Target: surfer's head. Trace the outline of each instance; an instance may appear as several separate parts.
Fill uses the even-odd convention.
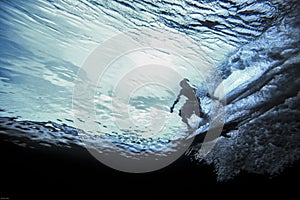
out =
[[[178,84],[183,88],[191,87],[189,83],[189,80],[186,78],[185,78]]]

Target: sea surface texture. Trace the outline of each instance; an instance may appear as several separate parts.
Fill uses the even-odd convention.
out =
[[[185,137],[185,126],[178,115],[169,113],[169,108],[177,96],[158,86],[148,87],[144,90],[138,90],[131,100],[130,114],[136,118],[137,127],[127,130],[118,129],[113,122],[112,110],[107,102],[110,98],[111,84],[120,77],[120,69],[124,70],[133,63],[144,62],[135,59],[142,55],[134,54],[131,58],[121,59],[108,72],[107,80],[95,93],[95,106],[99,131],[78,129],[74,121],[83,119],[75,119],[72,102],[74,86],[77,80],[77,74],[85,60],[95,49],[113,36],[129,31],[138,31],[142,29],[165,30],[179,33],[193,41],[205,54],[210,63],[208,70],[213,70],[220,76],[225,92],[225,123],[220,137],[216,138],[214,148],[204,157],[201,151],[202,141],[194,142],[185,156],[191,156],[198,162],[203,162],[214,166],[219,181],[225,181],[233,178],[243,171],[251,173],[274,175],[279,174],[300,158],[300,69],[300,2],[295,0],[268,0],[264,1],[240,0],[120,0],[8,0],[0,2],[0,132],[2,139],[27,148],[37,148],[42,145],[51,148],[58,146],[68,148],[74,145],[85,147],[88,142],[92,147],[102,151],[119,147],[130,154],[156,152],[164,156],[174,147],[167,145],[172,141]],[[198,94],[207,118],[211,115],[210,106],[212,101],[203,88],[203,79],[183,65],[182,75],[190,77],[192,82],[198,89]],[[152,132],[147,129],[141,129],[141,124],[148,124],[152,109],[167,119],[164,129],[157,135],[140,136],[141,131]],[[207,133],[207,121],[203,120],[199,124],[196,138]],[[159,55],[150,55],[155,59],[168,57],[163,53]],[[198,49],[189,49],[190,52],[198,52]],[[180,47],[182,41],[176,41]]]

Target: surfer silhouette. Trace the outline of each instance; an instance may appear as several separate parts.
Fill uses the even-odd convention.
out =
[[[179,115],[182,119],[183,123],[184,122],[189,128],[190,126],[188,122],[188,119],[194,114],[199,117],[202,118],[205,116],[205,113],[203,113],[200,105],[200,101],[198,97],[197,99],[196,92],[196,88],[190,85],[189,80],[185,78],[178,84],[182,87],[180,88],[182,88],[176,99],[173,104],[170,108],[170,111],[172,114],[175,106],[179,101],[181,96],[185,96],[187,99],[186,101],[179,111]]]

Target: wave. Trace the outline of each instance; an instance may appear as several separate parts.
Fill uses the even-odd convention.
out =
[[[68,148],[74,145],[85,147],[84,140],[92,143],[95,148],[110,148],[104,141],[108,139],[121,148],[126,148],[135,153],[161,150],[171,141],[172,137],[149,138],[141,140],[126,133],[118,134],[106,131],[105,139],[74,128],[74,119],[72,119],[72,94],[78,71],[82,63],[92,50],[115,34],[130,30],[137,30],[143,27],[176,30],[194,40],[212,61],[213,67],[222,78],[222,83],[226,91],[226,96],[218,96],[226,101],[226,121],[220,137],[216,138],[216,146],[203,158],[201,148],[203,137],[207,132],[206,120],[200,123],[196,138],[188,153],[198,160],[214,165],[220,181],[228,180],[244,170],[253,173],[262,173],[275,174],[281,172],[285,167],[299,159],[300,154],[299,137],[299,73],[300,56],[299,52],[300,40],[299,32],[300,26],[298,13],[299,1],[272,0],[263,2],[237,0],[231,1],[189,0],[172,2],[165,0],[154,3],[148,0],[138,1],[101,1],[91,0],[69,1],[0,1],[0,45],[5,48],[0,49],[0,79],[1,135],[10,141],[26,148],[32,146],[62,146]],[[201,102],[208,104],[204,108],[209,115],[210,100],[205,96],[206,92],[198,83]]]

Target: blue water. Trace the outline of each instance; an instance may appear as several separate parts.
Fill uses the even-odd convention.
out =
[[[15,124],[42,122],[46,132],[52,132],[47,127],[59,127],[58,131],[71,137],[67,141],[74,141],[79,145],[83,145],[77,137],[76,122],[72,103],[74,87],[78,78],[78,73],[89,55],[97,48],[113,37],[128,31],[136,31],[145,28],[173,33],[179,33],[196,44],[187,48],[178,38],[172,38],[178,49],[189,49],[190,55],[201,55],[198,61],[205,72],[217,71],[222,80],[224,94],[219,98],[227,98],[226,113],[227,111],[226,123],[239,122],[247,123],[264,113],[265,102],[269,102],[271,108],[277,105],[273,98],[282,96],[291,97],[294,93],[281,89],[274,89],[276,83],[266,87],[272,78],[288,69],[289,63],[298,63],[299,47],[299,24],[294,10],[297,6],[297,1],[272,0],[268,1],[250,1],[236,0],[232,1],[188,0],[170,1],[130,0],[126,1],[84,0],[73,1],[69,0],[31,0],[25,1],[8,0],[0,2],[0,116],[9,121],[7,117],[16,117]],[[179,57],[173,57],[164,52],[154,53],[150,51],[144,51],[125,56],[116,61],[106,73],[104,82],[95,91],[95,105],[97,130],[81,127],[79,134],[85,135],[96,144],[101,143],[101,139],[91,139],[104,136],[120,146],[124,145],[135,153],[144,150],[155,151],[160,150],[171,141],[186,136],[186,127],[178,115],[169,113],[169,109],[176,97],[178,91],[173,92],[166,88],[154,85],[136,91],[129,103],[131,117],[135,118],[136,127],[128,130],[122,130],[113,123],[114,116],[108,100],[112,97],[111,90],[118,79],[134,65],[139,65],[153,63],[167,65],[175,64],[173,69],[178,71],[183,77],[188,77],[198,89],[198,94],[201,99],[203,109],[210,116],[211,100],[205,96],[207,89],[203,87],[205,80]],[[166,122],[164,129],[157,135],[139,135],[144,131],[151,134],[151,129],[144,129],[140,126],[151,124],[153,107],[158,116],[165,116]],[[42,135],[37,138],[47,144],[58,144],[59,136],[47,137]],[[198,134],[207,131],[208,121],[202,120],[199,126]],[[296,78],[285,79],[297,84]],[[166,38],[158,38],[162,44]],[[144,43],[137,38],[138,43]],[[213,87],[218,91],[218,85]],[[297,74],[297,70],[291,74]],[[235,135],[234,131],[229,133]],[[88,108],[83,106],[83,110]]]
[[[212,59],[215,67],[224,57],[228,53],[234,50],[238,46],[260,35],[268,23],[264,23],[268,18],[272,19],[279,15],[276,11],[280,5],[280,0],[275,5],[268,2],[248,4],[242,1],[237,1],[235,7],[229,2],[208,2],[198,3],[194,1],[179,1],[172,3],[165,1],[153,3],[146,1],[134,1],[126,3],[117,1],[19,1],[10,0],[1,2],[1,19],[0,23],[1,31],[1,103],[1,108],[10,113],[5,113],[11,116],[20,116],[24,119],[44,121],[49,120],[54,121],[61,120],[69,125],[68,119],[72,120],[71,109],[72,91],[78,70],[88,55],[100,44],[112,36],[125,31],[142,27],[151,27],[175,29],[181,31],[197,41],[201,47]],[[213,27],[204,24],[211,22],[211,21],[217,24]],[[238,5],[243,9],[237,11]],[[248,14],[251,10],[254,13]]]

